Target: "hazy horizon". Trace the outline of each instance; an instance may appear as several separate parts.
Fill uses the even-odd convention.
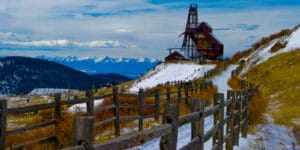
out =
[[[10,56],[14,55],[23,56],[40,56],[42,55],[51,57],[62,56],[74,56],[81,57],[92,56],[103,57],[107,56],[112,57],[122,57],[139,58],[144,57],[161,59],[168,55],[167,47],[181,47],[182,39],[177,36],[184,31],[189,4],[197,2],[191,0],[183,2],[178,0],[167,0],[162,2],[157,0],[133,0],[129,1],[115,0],[88,1],[80,0],[75,3],[71,0],[45,0],[41,1],[35,0],[5,0],[0,2],[0,22],[2,25],[0,28],[0,56]],[[272,0],[252,1],[248,0],[244,1],[235,0],[231,1],[219,0],[214,1],[198,1],[198,11],[199,21],[207,21],[214,29],[214,33],[220,41],[224,42],[224,56],[228,57],[239,51],[249,48],[251,44],[263,37],[279,31],[286,28],[291,28],[299,24],[300,2],[293,0]]]

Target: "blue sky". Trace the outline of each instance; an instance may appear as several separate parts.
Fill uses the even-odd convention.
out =
[[[5,56],[17,55],[24,56],[36,56],[40,55],[51,56],[73,56],[84,57],[88,56],[133,57],[148,57],[162,59],[169,53],[165,50],[169,47],[181,47],[182,39],[177,36],[183,32],[188,11],[189,4],[198,2],[198,10],[199,20],[208,22],[214,29],[214,34],[225,44],[225,56],[231,56],[236,52],[249,48],[251,44],[263,37],[281,30],[285,28],[291,28],[300,23],[300,1],[292,0],[262,0],[258,1],[248,0],[221,0],[207,1],[197,0],[166,0],[162,1],[156,0],[75,0],[0,0],[0,55]]]

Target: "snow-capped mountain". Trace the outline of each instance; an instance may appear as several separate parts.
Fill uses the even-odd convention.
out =
[[[160,61],[156,59],[146,58],[127,58],[123,57],[119,58],[112,58],[107,56],[105,57],[78,57],[74,56],[60,57],[51,57],[39,56],[36,58],[44,59],[62,64],[81,71],[85,72],[89,74],[104,73],[115,73],[124,75],[133,78],[135,78],[139,76],[147,71],[159,63]]]
[[[88,89],[93,87],[97,88],[105,86],[109,83],[114,84],[118,84],[130,80],[130,78],[117,74],[96,74],[90,75],[55,62],[40,59],[25,57],[13,56],[15,57],[8,57],[0,58],[0,95],[19,94],[26,94],[34,89],[39,88],[67,89]]]

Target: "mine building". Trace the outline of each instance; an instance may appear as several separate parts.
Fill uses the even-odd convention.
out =
[[[213,30],[211,26],[206,22],[198,22],[198,17],[197,4],[191,4],[189,9],[189,13],[187,19],[185,31],[179,36],[183,36],[183,41],[182,46],[180,50],[184,55],[185,56],[194,61],[201,62],[206,62],[209,60],[222,60],[223,58],[223,52],[224,46],[222,42],[216,38],[217,37],[213,34]],[[182,57],[174,57],[181,53],[171,53],[170,51],[170,55],[165,58],[166,61],[172,58],[172,59],[176,58],[180,59]]]

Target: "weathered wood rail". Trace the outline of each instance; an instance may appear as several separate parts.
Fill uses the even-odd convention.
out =
[[[156,127],[120,136],[108,142],[97,144],[93,144],[92,138],[94,135],[94,131],[90,130],[89,131],[85,130],[94,128],[94,121],[93,117],[81,117],[75,119],[74,126],[76,136],[74,136],[74,147],[67,148],[67,150],[84,149],[93,149],[100,150],[109,149],[114,150],[131,148],[150,141],[157,138],[161,138],[160,143],[160,149],[173,150],[177,149],[178,128],[184,124],[191,123],[191,141],[186,145],[180,148],[181,150],[200,149],[204,149],[204,143],[212,138],[213,144],[212,149],[222,150],[224,142],[227,147],[223,147],[230,150],[233,149],[233,145],[238,145],[240,133],[243,137],[247,137],[248,125],[248,101],[253,93],[254,90],[247,90],[235,92],[233,91],[228,91],[227,96],[227,100],[224,100],[224,93],[218,93],[214,95],[214,103],[212,107],[205,107],[205,100],[193,99],[191,102],[192,113],[183,116],[179,116],[179,107],[178,103],[167,103],[164,113],[162,124]],[[212,115],[214,119],[213,127],[206,132],[204,132],[204,128],[205,118]],[[90,123],[81,123],[83,119]],[[84,141],[84,144],[83,144],[79,141]]]
[[[89,116],[109,110],[113,110],[114,114],[114,117],[94,123],[95,128],[96,127],[108,124],[114,122],[115,134],[116,137],[120,136],[120,121],[124,121],[139,120],[139,131],[143,131],[143,125],[144,119],[151,118],[158,120],[161,113],[160,106],[165,105],[173,101],[171,97],[177,94],[178,101],[174,102],[180,102],[183,98],[186,104],[190,102],[189,97],[190,93],[197,91],[201,91],[206,90],[210,87],[212,87],[212,82],[203,82],[195,83],[191,84],[191,82],[186,83],[182,82],[182,86],[183,87],[179,86],[178,90],[173,91],[169,88],[167,88],[167,91],[163,93],[158,90],[155,90],[155,93],[146,93],[141,89],[138,94],[119,93],[118,87],[114,87],[112,92],[107,94],[98,96],[94,96],[93,90],[87,90],[85,98],[74,99],[62,101],[62,96],[58,93],[54,95],[54,102],[50,103],[31,106],[20,107],[16,108],[7,108],[7,100],[0,100],[0,115],[1,119],[0,132],[1,137],[0,138],[1,142],[0,149],[5,149],[5,137],[9,135],[20,134],[30,131],[46,127],[51,126],[57,127],[57,121],[61,119],[62,107],[65,105],[71,105],[83,103],[86,103],[87,112],[83,116]],[[48,109],[54,109],[54,119],[32,125],[10,130],[7,130],[7,115],[13,115],[36,112]],[[59,142],[56,137],[56,133],[53,133],[53,136],[45,137],[28,142],[14,145],[11,149],[17,149],[24,148],[29,145],[35,143],[47,143],[54,142],[57,146]],[[109,105],[99,108],[94,109],[94,100],[98,99],[111,98],[111,96],[113,100],[113,104]],[[119,104],[119,97],[123,96],[128,97],[134,97],[138,98],[139,104]],[[120,116],[119,111],[126,108],[127,109],[138,109],[140,115],[134,116]],[[154,97],[154,104],[144,104],[143,100],[147,97]],[[155,108],[155,114],[145,115],[143,111],[147,108]]]
[[[228,98],[225,102],[221,93],[215,95],[214,107],[204,108],[204,100],[195,100],[191,101],[189,95],[194,92],[198,92],[206,90],[213,85],[209,79],[202,82],[177,82],[178,89],[174,90],[174,86],[170,86],[164,93],[156,89],[154,93],[146,93],[141,89],[138,94],[119,93],[118,87],[114,87],[112,92],[104,95],[94,96],[93,90],[86,91],[86,98],[75,99],[63,101],[60,94],[54,94],[54,102],[50,103],[18,108],[7,108],[7,100],[0,100],[0,115],[1,119],[0,132],[0,149],[6,149],[5,140],[7,135],[21,134],[30,131],[50,126],[57,128],[57,122],[61,119],[62,107],[65,105],[70,105],[86,103],[87,112],[81,117],[75,119],[74,126],[74,134],[73,145],[75,146],[68,149],[120,149],[133,147],[156,138],[162,137],[160,149],[176,149],[177,133],[179,127],[187,123],[192,123],[192,141],[181,149],[198,149],[203,147],[203,143],[213,137],[213,149],[222,148],[220,141],[226,142],[226,149],[232,149],[232,145],[237,145],[240,130],[243,136],[247,136],[247,111],[248,99],[256,92],[258,92],[258,88],[252,84],[240,79],[241,86],[243,83],[243,92],[238,92],[228,91]],[[48,109],[54,109],[54,119],[39,123],[11,130],[7,130],[7,115],[11,115],[36,112]],[[114,123],[114,129],[116,138],[110,142],[93,145],[94,136],[94,128],[105,125],[110,123]],[[138,120],[138,131],[127,135],[120,135],[120,121],[125,121]],[[24,143],[13,145],[12,149],[21,149],[33,143],[49,143],[60,144],[54,132],[53,136],[45,137]],[[163,111],[163,124],[155,128],[144,130],[144,119],[151,118],[158,120]],[[94,122],[93,115],[112,109],[114,117],[98,122]],[[178,106],[183,100],[187,107],[190,103],[193,113],[178,117]],[[103,107],[94,109],[94,99],[113,98],[113,103]],[[212,115],[214,116],[214,125],[206,134],[203,129],[204,123],[204,118]],[[123,104],[119,103],[119,97],[134,97],[138,99],[138,104]],[[120,109],[134,109],[138,110],[138,115],[134,116],[120,116]],[[221,71],[216,69],[213,71],[207,72],[204,77],[208,78]],[[146,97],[153,97],[155,103],[145,104],[144,101]],[[153,108],[155,113],[146,115],[144,110],[148,108]],[[219,134],[224,132],[224,125],[227,124],[225,135]],[[165,106],[165,109],[161,110],[161,106]],[[170,87],[173,87],[172,91]]]

